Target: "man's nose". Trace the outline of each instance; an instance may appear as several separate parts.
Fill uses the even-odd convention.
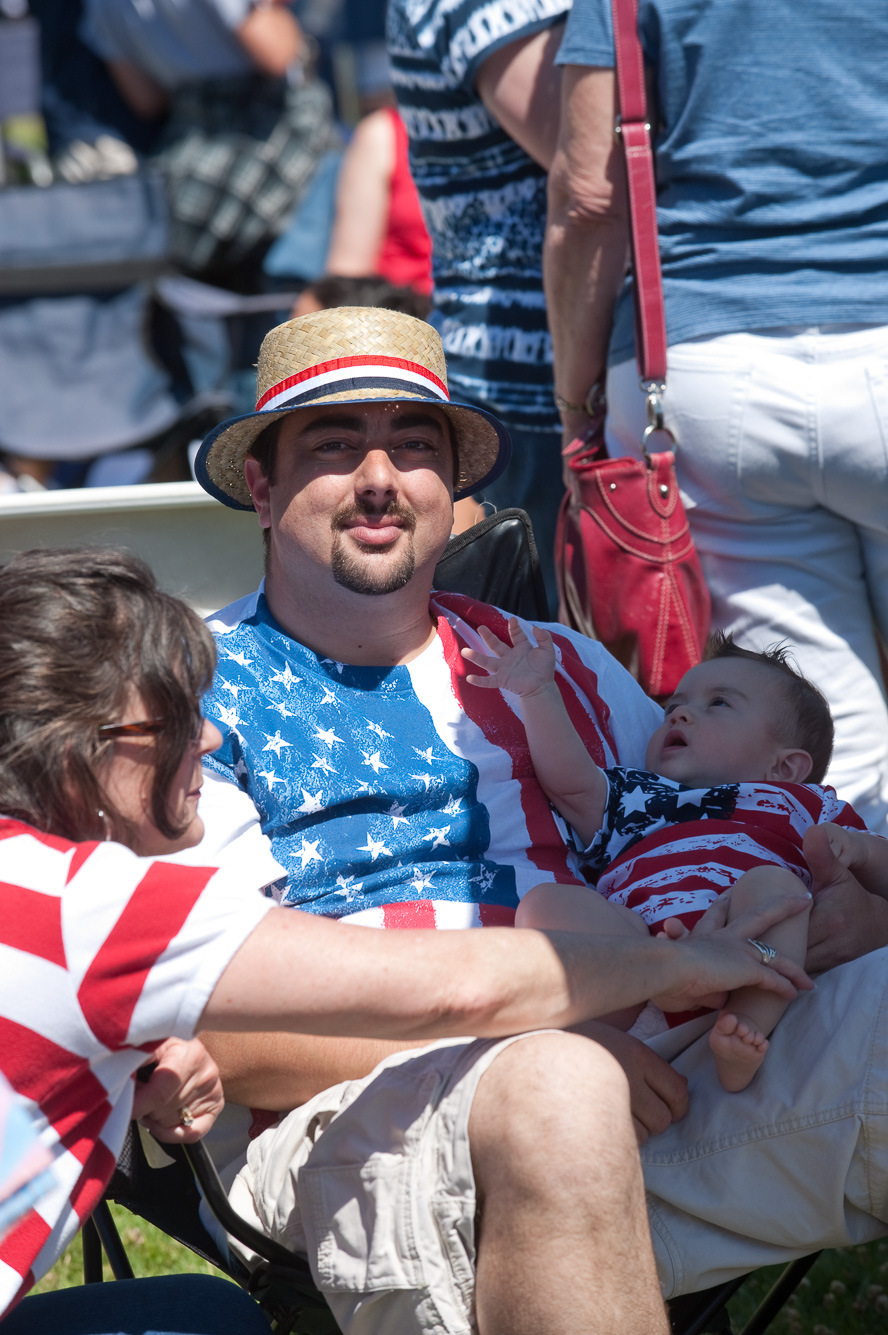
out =
[[[398,472],[387,450],[380,448],[373,448],[365,452],[356,471],[354,479],[356,493],[360,495],[395,495],[398,490]]]

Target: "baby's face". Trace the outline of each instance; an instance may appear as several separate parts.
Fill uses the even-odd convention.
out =
[[[778,756],[788,748],[778,741],[777,703],[780,689],[772,669],[748,660],[728,658],[705,662],[687,672],[665,708],[665,721],[651,737],[645,757],[648,770],[696,787],[779,778],[774,771]]]

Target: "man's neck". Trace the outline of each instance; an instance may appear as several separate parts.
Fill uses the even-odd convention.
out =
[[[358,666],[394,666],[407,663],[423,652],[437,636],[436,623],[429,610],[430,589],[414,583],[393,594],[374,596],[357,594],[337,586],[324,600],[281,587],[270,574],[266,581],[265,594],[272,615],[285,632],[321,657]]]

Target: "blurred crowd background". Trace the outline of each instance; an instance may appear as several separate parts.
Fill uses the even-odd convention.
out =
[[[0,492],[187,480],[190,447],[217,421],[254,407],[254,366],[263,334],[292,313],[340,304],[385,305],[426,317],[431,287],[430,245],[407,164],[406,132],[394,106],[385,45],[385,0],[0,0]]]

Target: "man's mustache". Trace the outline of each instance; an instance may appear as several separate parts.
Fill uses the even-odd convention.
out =
[[[412,508],[394,499],[383,505],[375,505],[368,501],[359,500],[344,506],[335,512],[332,521],[333,530],[342,530],[352,521],[364,518],[392,518],[400,520],[405,531],[412,534],[416,526],[416,515]]]

